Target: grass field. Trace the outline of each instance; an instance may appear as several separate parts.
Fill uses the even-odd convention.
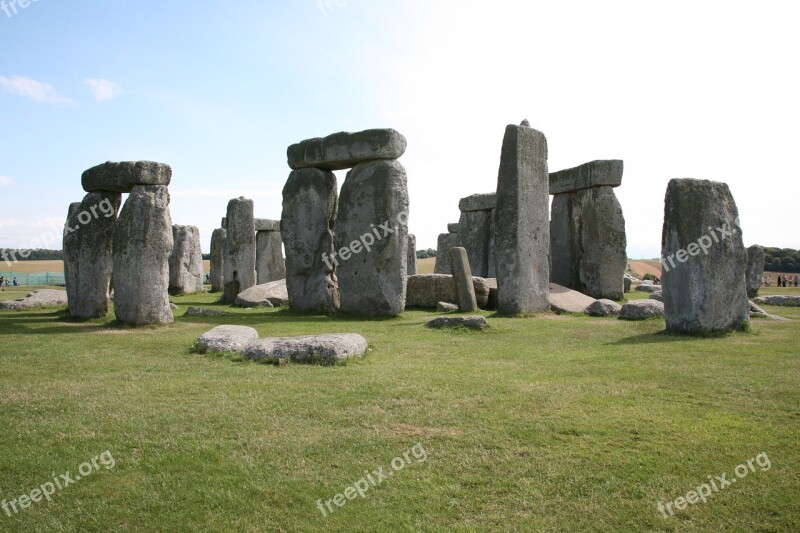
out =
[[[76,476],[81,464],[110,451],[114,468],[108,464],[17,514],[0,511],[1,531],[799,531],[800,519],[800,308],[768,308],[792,322],[754,321],[752,331],[718,338],[664,336],[662,320],[634,323],[567,315],[509,319],[486,313],[492,328],[483,333],[426,330],[421,325],[436,314],[412,310],[399,319],[383,320],[299,316],[285,310],[236,310],[214,304],[215,295],[177,297],[176,323],[166,328],[125,328],[106,320],[74,323],[63,310],[0,313],[0,499],[17,501],[64,472]],[[344,367],[266,366],[219,356],[198,356],[189,351],[198,335],[221,323],[251,325],[264,337],[330,332],[359,332],[371,342],[368,357]],[[735,467],[750,460],[754,470],[702,502],[665,518],[656,506],[685,495],[715,476],[735,477]],[[393,474],[351,501],[334,497],[380,468]],[[182,316],[189,304],[223,309],[231,315],[214,319]],[[393,472],[392,460],[405,454],[409,464]],[[326,517],[318,508],[317,500],[334,502]],[[760,454],[770,460],[768,470],[751,461]],[[24,291],[5,290],[0,299],[24,296]]]

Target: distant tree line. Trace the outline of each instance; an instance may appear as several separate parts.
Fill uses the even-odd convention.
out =
[[[800,273],[800,250],[795,250],[788,248],[780,248],[764,247],[765,257],[765,271],[789,273]]]
[[[434,249],[430,249],[430,248],[426,250],[417,250],[416,253],[416,257],[419,259],[425,259],[433,257],[434,258],[436,257],[437,251]]]
[[[0,251],[0,258],[14,258],[19,261],[31,261],[54,260],[63,260],[63,252],[60,250],[34,249],[36,250],[12,249],[2,248]]]

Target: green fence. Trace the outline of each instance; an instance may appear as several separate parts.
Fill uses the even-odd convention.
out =
[[[54,286],[65,286],[65,279],[63,273],[30,273],[4,272],[0,271],[0,277],[4,277],[3,287],[9,286],[13,286],[13,280],[17,277],[17,285],[22,286],[47,285]]]

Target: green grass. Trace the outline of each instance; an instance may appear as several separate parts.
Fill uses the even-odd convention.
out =
[[[800,309],[767,307],[769,312],[793,319],[786,323],[754,319],[752,332],[705,339],[663,335],[663,320],[634,323],[584,317],[544,315],[523,319],[503,319],[486,312],[491,327],[487,332],[433,331],[421,326],[437,314],[412,310],[399,319],[383,320],[299,316],[285,310],[236,310],[213,305],[214,295],[178,297],[177,323],[165,328],[123,328],[107,320],[74,322],[61,310],[0,313],[0,499],[14,499],[108,449],[116,463],[10,518],[0,510],[0,531],[723,531],[799,531],[800,519]],[[218,324],[252,325],[265,337],[331,332],[357,332],[369,339],[368,357],[341,367],[273,366],[189,353],[198,336]],[[665,520],[656,504],[673,500],[715,477],[766,451],[773,468],[755,472],[708,499]],[[325,518],[316,507],[379,467],[389,470],[391,460],[419,443],[429,459],[409,466]],[[182,317],[188,305],[212,306],[232,313],[225,317]],[[0,299],[24,296],[25,289],[0,292]]]

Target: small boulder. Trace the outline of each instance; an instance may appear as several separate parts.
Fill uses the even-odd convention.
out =
[[[635,291],[652,293],[662,291],[662,285],[656,285],[651,282],[643,282],[635,288]]]
[[[664,304],[659,301],[647,299],[641,299],[628,302],[622,307],[619,318],[623,320],[642,320],[654,317],[664,317]]]
[[[454,304],[445,302],[437,302],[437,312],[449,313],[450,312],[455,312],[459,310],[458,306]]]
[[[0,310],[13,310],[17,311],[49,307],[57,307],[68,303],[67,294],[65,291],[46,289],[42,289],[27,294],[25,298],[11,301],[0,302]]]
[[[226,313],[217,310],[209,309],[194,307],[189,307],[184,315],[189,316],[224,316]]]
[[[438,329],[447,328],[454,328],[463,327],[475,330],[482,330],[488,326],[488,322],[486,321],[485,317],[477,315],[478,316],[448,317],[440,317],[425,324],[425,327]]]
[[[579,292],[554,283],[550,283],[549,288],[550,292],[549,297],[551,310],[557,313],[582,313],[597,300]]]
[[[614,317],[619,316],[622,306],[614,301],[606,299],[600,299],[591,304],[585,309],[585,313],[590,316],[597,317]]]
[[[238,294],[236,299],[234,305],[238,307],[279,307],[288,303],[288,295],[286,279],[276,281],[254,286]]]
[[[259,336],[258,332],[252,328],[244,326],[222,325],[214,328],[200,337],[197,342],[201,352],[242,352],[252,343],[258,340]]]
[[[251,343],[244,352],[245,356],[254,361],[270,362],[279,364],[289,360],[298,363],[321,364],[329,365],[344,364],[351,358],[363,356],[366,352],[368,345],[367,340],[359,334],[322,334],[324,335],[294,337],[288,338],[266,338]]]
[[[663,296],[663,292],[661,291],[657,291],[652,293],[649,297],[649,299],[658,301],[662,302],[664,301]]]

